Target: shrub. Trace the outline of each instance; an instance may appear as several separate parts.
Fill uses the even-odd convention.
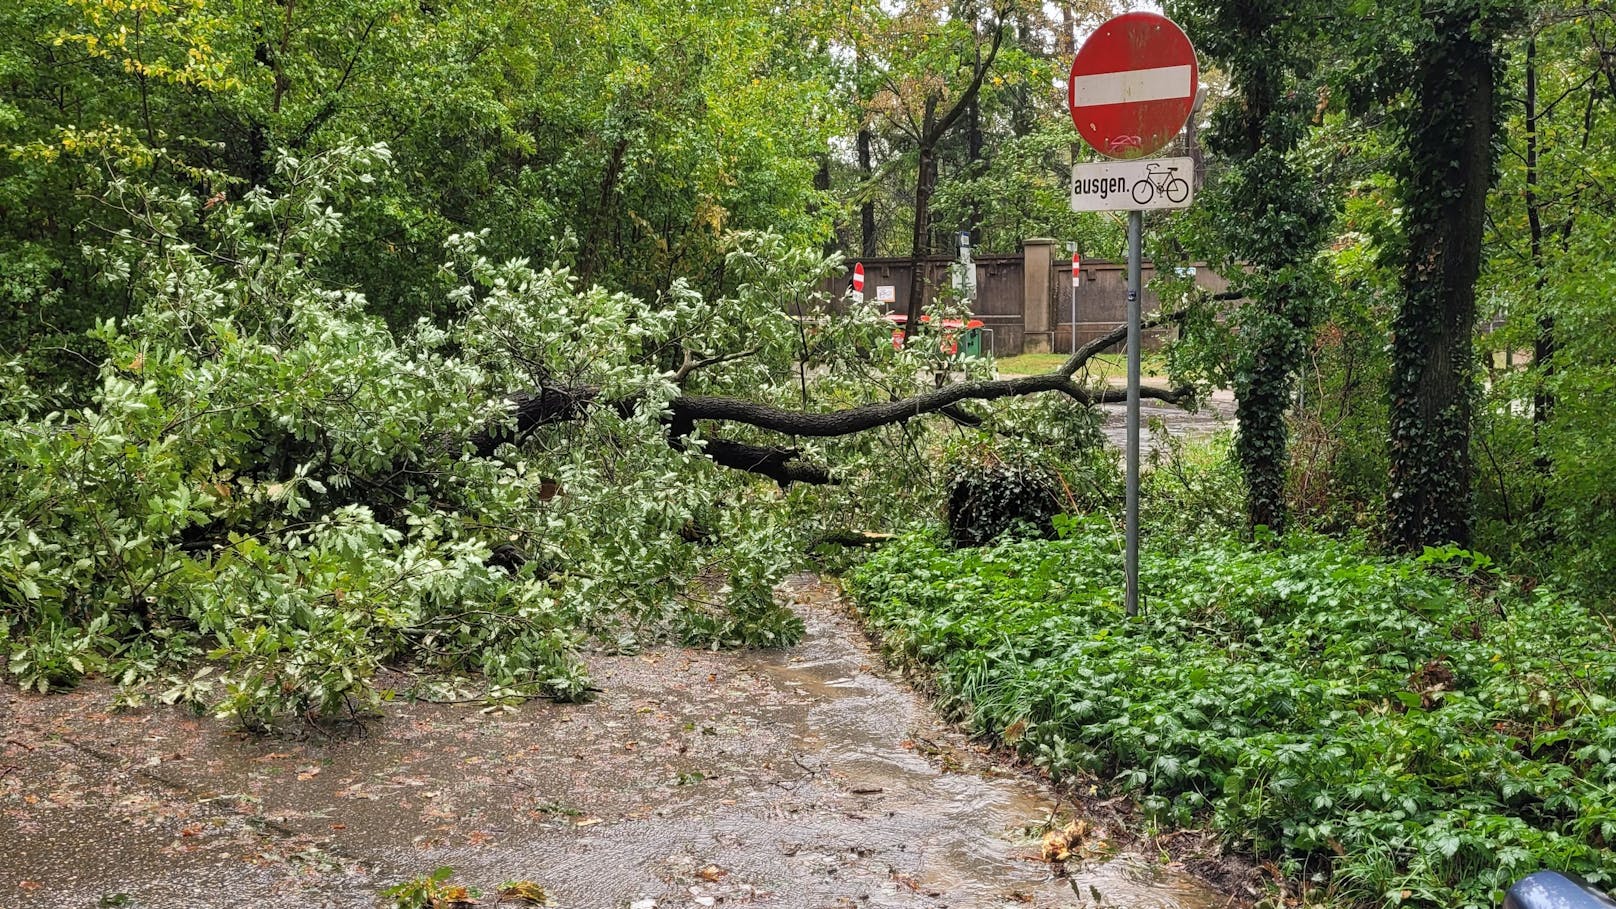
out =
[[[988,449],[970,461],[958,460],[951,466],[948,484],[947,515],[950,539],[958,546],[981,546],[1007,534],[1041,537],[1053,534],[1052,518],[1064,511],[1058,474],[1036,463],[1023,460],[1007,461]]]
[[[1106,446],[1095,412],[1052,397],[1019,401],[1000,410],[990,431],[968,432],[949,447],[940,465],[946,492],[945,510],[950,537],[958,546],[981,546],[1007,534],[1036,537],[1053,536],[1056,515],[1107,507],[1122,494],[1114,450]]]

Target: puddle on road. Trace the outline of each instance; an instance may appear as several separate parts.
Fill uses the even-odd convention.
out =
[[[1235,405],[1232,395],[1227,392],[1219,391],[1203,402],[1198,410],[1191,412],[1150,399],[1141,400],[1142,445],[1146,451],[1158,449],[1157,441],[1150,431],[1153,421],[1159,421],[1170,435],[1183,439],[1197,439],[1211,436],[1220,431],[1235,429]],[[1101,429],[1110,443],[1120,450],[1126,445],[1126,403],[1107,403],[1096,406],[1105,418]]]
[[[55,741],[31,752],[6,743],[0,763],[24,768],[0,779],[0,838],[17,844],[0,857],[0,906],[86,906],[108,893],[128,893],[131,906],[166,907],[189,890],[188,906],[371,906],[380,888],[446,865],[490,895],[502,881],[530,879],[547,886],[560,906],[609,907],[653,898],[666,907],[757,904],[782,907],[1138,907],[1142,909],[1220,909],[1229,901],[1197,880],[1129,855],[1056,879],[1029,830],[1058,808],[1054,793],[1032,777],[999,765],[944,725],[908,686],[885,677],[858,628],[840,612],[834,588],[801,578],[791,588],[810,630],[803,644],[783,652],[711,652],[664,648],[634,656],[597,656],[590,661],[604,692],[593,705],[532,705],[511,716],[484,716],[473,708],[397,704],[360,739],[297,742],[255,739],[163,709],[113,715],[104,688],[45,699],[0,694],[0,713],[12,741]]]

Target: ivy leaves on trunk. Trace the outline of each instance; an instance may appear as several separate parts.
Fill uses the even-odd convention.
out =
[[[1482,261],[1487,196],[1495,175],[1494,142],[1498,131],[1501,64],[1498,45],[1504,28],[1520,15],[1519,4],[1480,0],[1448,0],[1424,5],[1414,44],[1413,98],[1403,121],[1407,154],[1403,184],[1406,246],[1403,263],[1403,297],[1393,325],[1393,370],[1391,375],[1389,534],[1393,545],[1408,550],[1445,543],[1470,544],[1472,534],[1471,422],[1476,390],[1473,334],[1476,316],[1476,285]]]
[[[1192,0],[1169,8],[1187,22],[1202,51],[1229,73],[1231,97],[1219,105],[1207,143],[1225,162],[1205,203],[1215,208],[1213,245],[1223,273],[1233,277],[1232,291],[1247,301],[1234,316],[1242,338],[1233,369],[1238,425],[1234,451],[1246,481],[1248,522],[1278,530],[1286,523],[1286,476],[1289,457],[1287,415],[1297,375],[1302,366],[1321,288],[1313,261],[1330,225],[1329,210],[1317,178],[1294,154],[1304,138],[1313,109],[1308,85],[1314,70],[1321,30],[1313,8],[1279,0]]]

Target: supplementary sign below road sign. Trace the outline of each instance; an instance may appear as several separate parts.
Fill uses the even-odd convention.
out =
[[[1074,60],[1069,79],[1069,106],[1075,126],[1088,145],[1109,158],[1130,160],[1145,157],[1162,149],[1177,135],[1193,109],[1198,87],[1198,65],[1193,47],[1179,26],[1157,13],[1133,11],[1105,22],[1084,44]]]
[[[1071,205],[1073,211],[1121,211],[1188,208],[1192,200],[1193,159],[1186,157],[1115,161],[1074,165]]]

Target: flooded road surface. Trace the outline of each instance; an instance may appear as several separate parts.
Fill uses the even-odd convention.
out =
[[[563,907],[1045,907],[1106,905],[1144,909],[1222,909],[1230,901],[1190,876],[1126,853],[1057,878],[1039,856],[1039,836],[1058,807],[1056,794],[1033,777],[1003,766],[951,730],[905,684],[888,677],[832,589],[806,577],[789,588],[809,626],[803,644],[781,652],[710,652],[668,647],[637,655],[590,658],[602,695],[591,705],[532,704],[508,715],[486,715],[474,706],[394,704],[359,737],[296,741],[245,736],[216,721],[161,707],[114,714],[111,693],[101,686],[43,698],[3,689],[0,704],[0,907],[373,907],[381,889],[448,865],[491,906],[502,882],[532,880]]]

